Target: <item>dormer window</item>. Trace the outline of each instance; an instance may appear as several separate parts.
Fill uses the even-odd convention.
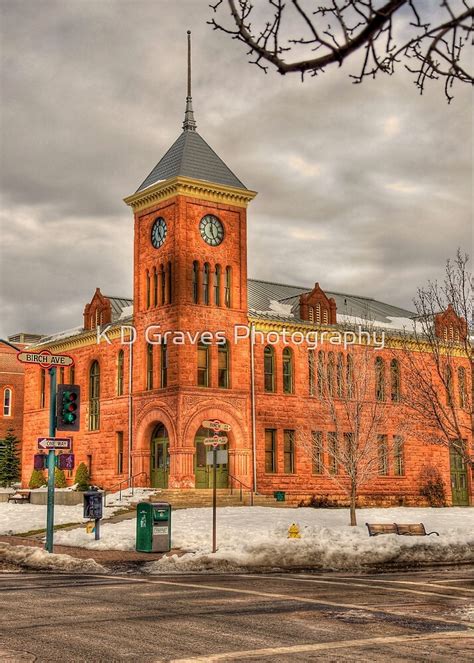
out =
[[[334,299],[329,297],[323,292],[318,283],[316,283],[314,289],[310,292],[300,295],[300,318],[316,324],[336,324],[336,304]]]

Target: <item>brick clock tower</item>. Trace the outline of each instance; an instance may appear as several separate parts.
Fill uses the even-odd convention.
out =
[[[132,445],[133,473],[146,472],[151,485],[164,488],[210,488],[212,479],[206,460],[202,422],[210,418],[217,418],[231,425],[228,441],[229,462],[218,467],[218,485],[226,488],[233,476],[246,483],[251,481],[250,388],[250,350],[247,340],[234,344],[234,326],[248,324],[247,289],[247,256],[246,207],[257,193],[247,189],[197,132],[192,105],[191,86],[190,33],[188,33],[188,86],[183,131],[134,194],[124,200],[134,210],[134,321],[136,340],[133,346],[133,438]]]

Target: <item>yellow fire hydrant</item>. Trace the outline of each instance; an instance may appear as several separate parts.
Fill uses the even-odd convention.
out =
[[[301,537],[299,526],[295,523],[292,523],[288,529],[288,538],[295,539],[300,539]]]

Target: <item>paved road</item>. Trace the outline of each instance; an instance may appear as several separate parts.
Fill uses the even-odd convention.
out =
[[[0,661],[78,662],[135,661],[140,662],[231,661],[296,662],[317,661],[435,661],[474,661],[474,572],[465,568],[416,572],[352,576],[340,574],[214,575],[163,576],[80,576],[28,573],[6,573],[0,576]]]

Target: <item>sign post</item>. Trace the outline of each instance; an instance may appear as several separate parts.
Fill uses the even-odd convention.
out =
[[[231,426],[217,420],[206,420],[201,425],[214,431],[214,436],[206,438],[205,437],[204,444],[208,446],[212,446],[213,482],[212,517],[212,553],[217,552],[217,485],[217,451],[220,444],[226,444],[228,440],[227,436],[219,436],[219,431],[231,431]]]
[[[43,368],[48,370],[50,377],[49,427],[49,437],[54,439],[56,430],[56,366],[72,366],[74,362],[73,358],[68,355],[54,355],[48,350],[44,350],[40,352],[19,351],[16,358],[22,363],[39,365]],[[38,441],[39,448],[48,449],[47,465],[48,469],[47,513],[46,541],[45,548],[50,554],[53,550],[54,518],[54,500],[55,478],[55,448],[71,448],[62,446],[57,447],[53,445],[40,446],[40,440],[45,441],[50,438],[40,438]]]
[[[45,549],[52,554],[53,550],[54,520],[54,500],[55,478],[55,450],[50,448],[48,454],[48,483],[47,506],[47,521],[46,542]],[[56,429],[56,367],[49,367],[50,381],[50,405],[49,428],[49,436],[54,438]]]

